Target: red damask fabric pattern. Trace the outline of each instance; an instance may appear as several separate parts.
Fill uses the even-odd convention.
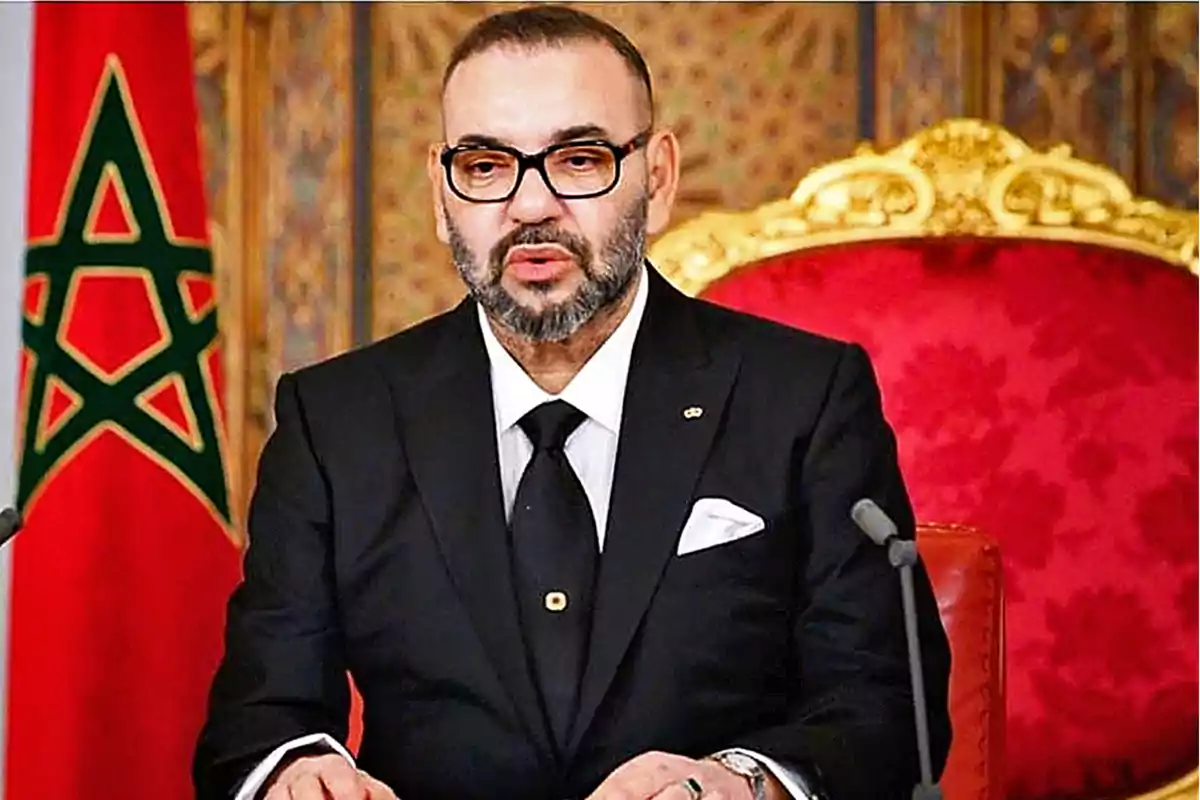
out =
[[[902,465],[920,521],[974,525],[1000,542],[1007,591],[1007,783],[1011,799],[1123,797],[1156,788],[1197,766],[1198,309],[1196,276],[1149,258],[1110,249],[1064,243],[962,239],[849,245],[790,254],[741,270],[708,289],[704,298],[792,325],[859,342],[870,352],[880,377],[886,411],[898,435]]]

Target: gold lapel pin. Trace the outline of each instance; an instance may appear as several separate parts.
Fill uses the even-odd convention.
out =
[[[682,414],[685,419],[695,419],[701,417],[703,413],[703,409],[698,406],[692,406],[683,410]]]

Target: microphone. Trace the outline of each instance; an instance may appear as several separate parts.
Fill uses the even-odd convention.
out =
[[[23,523],[20,513],[11,506],[0,511],[0,546],[3,546],[19,532]]]
[[[864,498],[855,503],[851,510],[851,517],[858,527],[876,544],[882,546],[888,545],[891,540],[897,537],[897,529],[894,523],[878,505],[868,498]]]
[[[873,500],[864,497],[853,505],[850,516],[863,533],[877,545],[887,547],[888,562],[900,571],[903,613],[905,624],[915,717],[921,780],[913,789],[912,800],[942,800],[941,789],[933,782],[931,763],[926,701],[915,606],[912,569],[918,558],[916,542],[899,538],[896,524]]]

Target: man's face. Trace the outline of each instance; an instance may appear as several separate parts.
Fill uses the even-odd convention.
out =
[[[586,199],[558,198],[535,169],[526,170],[514,195],[504,202],[477,203],[461,198],[451,190],[435,150],[429,160],[439,238],[450,246],[452,257],[469,290],[490,316],[513,332],[535,340],[556,341],[567,338],[601,310],[622,300],[643,262],[647,234],[665,226],[674,191],[677,162],[675,143],[670,134],[658,134],[619,163],[620,182],[609,193]],[[529,155],[565,141],[602,139],[620,146],[645,132],[651,121],[641,86],[617,53],[600,43],[584,42],[551,48],[525,49],[497,47],[461,62],[448,82],[442,105],[447,146],[484,141],[503,144]]]

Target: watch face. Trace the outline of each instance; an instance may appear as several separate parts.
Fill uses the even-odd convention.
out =
[[[760,774],[761,770],[757,762],[753,759],[740,753],[727,753],[722,756],[722,762],[732,771],[745,777],[752,777]]]

